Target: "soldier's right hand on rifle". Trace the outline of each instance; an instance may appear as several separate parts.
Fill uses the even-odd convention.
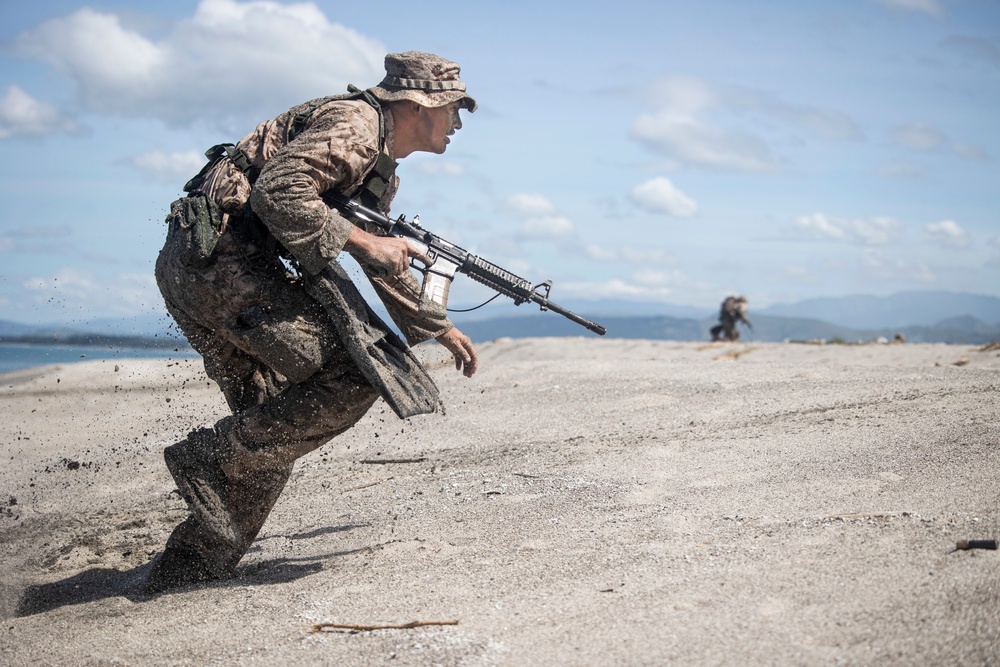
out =
[[[378,272],[386,276],[399,275],[408,270],[410,266],[410,259],[414,258],[425,264],[430,264],[431,260],[404,239],[392,236],[377,236],[354,226],[344,248],[361,263],[373,268]]]

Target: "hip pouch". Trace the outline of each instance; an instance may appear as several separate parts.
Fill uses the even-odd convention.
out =
[[[186,260],[193,264],[208,264],[222,231],[222,215],[217,203],[212,199],[202,194],[194,194],[175,201],[171,206],[171,210],[166,219],[168,226],[168,242],[184,254]]]

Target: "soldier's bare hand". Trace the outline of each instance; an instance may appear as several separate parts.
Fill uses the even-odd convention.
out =
[[[385,275],[400,275],[409,269],[409,262],[411,257],[415,258],[426,264],[431,262],[426,256],[403,239],[390,236],[375,236],[355,226],[344,247],[361,263],[373,268],[379,273]]]
[[[453,354],[457,370],[462,371],[466,377],[472,377],[478,368],[478,356],[470,338],[454,327],[447,332],[437,337],[436,341],[443,345]]]

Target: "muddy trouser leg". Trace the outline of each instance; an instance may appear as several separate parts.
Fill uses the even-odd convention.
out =
[[[168,243],[157,262],[157,280],[171,314],[192,345],[204,358],[206,374],[222,388],[233,414],[220,420],[208,433],[224,453],[206,467],[224,473],[221,495],[231,530],[216,531],[194,511],[171,535],[165,553],[197,554],[193,560],[209,571],[203,578],[223,577],[231,572],[253,542],[289,478],[295,460],[356,424],[378,397],[344,349],[328,316],[297,282],[279,269],[261,271],[225,250],[222,239],[223,256],[204,268],[192,267]]]
[[[231,453],[220,463],[228,481],[226,504],[238,538],[235,543],[208,532],[194,514],[177,527],[168,542],[168,546],[196,551],[211,562],[216,576],[224,576],[232,571],[253,542],[287,482],[296,459],[317,448],[355,424],[367,411],[377,398],[377,393],[348,359],[336,359],[330,368],[323,368],[307,381],[286,387],[283,391],[219,421],[215,426],[216,433],[228,443]]]

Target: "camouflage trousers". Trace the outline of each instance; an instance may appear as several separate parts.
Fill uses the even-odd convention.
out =
[[[197,551],[213,563],[215,572],[230,572],[255,539],[290,476],[294,461],[356,424],[379,396],[345,351],[325,310],[306,294],[301,283],[278,260],[263,256],[251,243],[234,238],[232,231],[222,235],[209,258],[192,240],[182,215],[171,215],[167,240],[156,262],[156,279],[168,309],[194,349],[203,356],[207,375],[221,387],[232,413],[215,424],[215,432],[229,443],[229,455],[219,463],[229,483],[226,503],[239,539],[236,544],[220,538],[193,513],[173,531],[167,546]]]

